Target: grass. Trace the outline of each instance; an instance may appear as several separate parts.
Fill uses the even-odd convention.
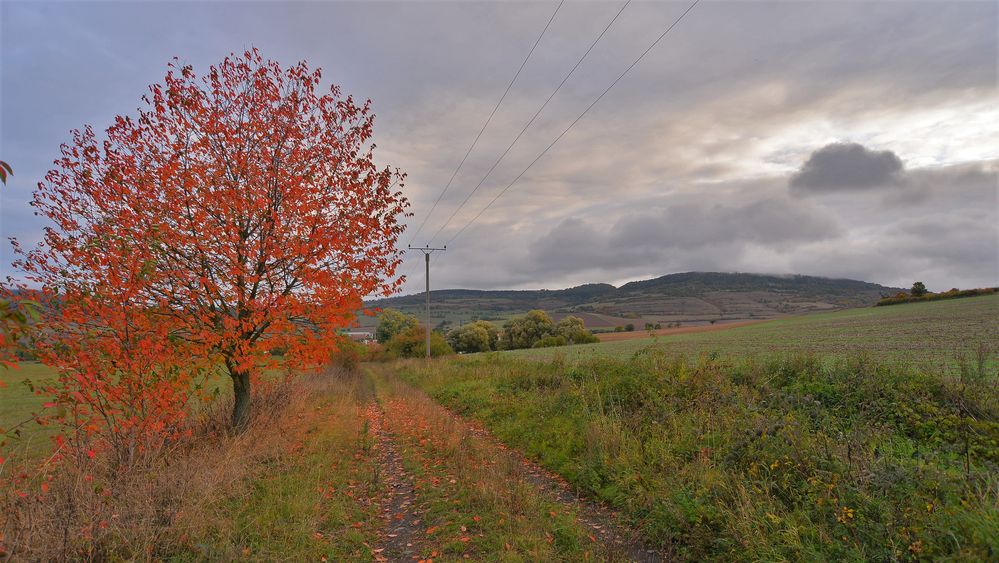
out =
[[[12,429],[18,430],[0,453],[19,456],[37,457],[50,454],[52,449],[50,438],[58,433],[59,429],[53,426],[40,426],[33,421],[33,414],[42,412],[44,403],[50,399],[44,395],[36,394],[35,390],[40,389],[48,382],[54,382],[57,377],[56,370],[38,362],[27,361],[18,363],[15,368],[0,367],[0,432]],[[231,395],[231,382],[227,376],[219,374],[208,378],[205,384],[210,393],[217,390],[220,397],[227,397]],[[264,378],[275,376],[281,374],[280,369],[264,374]]]
[[[845,361],[803,356],[778,356],[761,360],[684,359],[653,349],[629,359],[599,358],[576,362],[537,362],[499,355],[439,362],[428,368],[413,363],[401,368],[403,376],[449,407],[481,421],[507,443],[521,449],[586,492],[623,511],[649,540],[681,560],[804,560],[995,559],[999,554],[999,401],[996,373],[983,364],[970,366],[959,379],[861,359]]]
[[[571,510],[545,497],[524,478],[523,469],[514,459],[497,452],[495,446],[470,433],[467,428],[421,392],[376,366],[371,372],[378,390],[379,401],[385,405],[385,426],[397,443],[405,470],[413,476],[416,495],[415,510],[423,514],[417,539],[423,559],[460,559],[508,561],[582,561],[601,555],[599,548],[593,544]]]
[[[45,485],[32,481],[8,482],[22,490],[0,488],[0,557],[13,554],[14,560],[159,560],[168,561],[239,560],[373,560],[371,548],[381,523],[376,503],[380,490],[372,460],[365,456],[369,442],[362,406],[370,396],[357,378],[335,372],[306,376],[255,394],[254,416],[245,432],[235,435],[225,430],[228,413],[225,403],[209,407],[191,424],[192,434],[158,451],[147,451],[126,469],[101,456],[78,456],[46,477]],[[29,460],[14,467],[8,459],[7,473],[36,470]]]
[[[873,307],[798,316],[714,332],[696,333],[556,348],[517,350],[503,353],[521,358],[549,360],[558,357],[574,362],[600,357],[626,358],[653,344],[671,353],[682,353],[693,356],[703,353],[713,353],[731,357],[778,354],[815,353],[827,358],[845,358],[863,354],[879,360],[914,364],[922,368],[937,370],[942,366],[953,368],[959,355],[972,356],[980,343],[999,343],[999,294],[956,300],[908,304],[892,307]]]
[[[370,436],[363,416],[362,401],[366,394],[344,386],[337,386],[297,413],[294,436],[282,454],[266,461],[237,493],[223,498],[204,510],[210,516],[169,559],[178,561],[193,560],[321,561],[370,560],[380,521],[376,499],[379,488],[375,461],[366,455]]]
[[[14,455],[43,455],[51,451],[52,445],[49,439],[59,431],[53,427],[42,427],[32,422],[32,413],[40,412],[45,398],[34,393],[32,389],[40,387],[47,381],[54,380],[56,376],[55,370],[36,362],[22,362],[15,368],[0,367],[0,428],[5,430],[17,428],[16,443],[11,444]]]

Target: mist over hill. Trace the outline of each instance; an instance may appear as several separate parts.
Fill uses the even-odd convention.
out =
[[[640,328],[645,322],[662,323],[700,324],[774,318],[787,315],[873,305],[881,297],[897,293],[900,289],[862,281],[798,275],[771,275],[740,273],[689,272],[665,275],[654,279],[631,282],[618,287],[608,284],[596,283],[556,290],[485,290],[451,289],[431,291],[431,315],[434,325],[454,325],[476,319],[499,320],[533,309],[545,310],[557,318],[570,314],[581,317],[589,328],[606,328],[632,323]],[[369,301],[369,307],[392,308],[423,315],[426,297],[421,293]],[[372,325],[374,320],[366,317],[361,324]]]

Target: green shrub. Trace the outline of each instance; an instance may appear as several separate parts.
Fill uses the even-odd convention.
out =
[[[545,337],[554,334],[555,326],[548,314],[540,310],[533,310],[522,316],[511,319],[504,324],[502,336],[502,347],[507,350],[527,348],[533,347],[535,343]]]
[[[562,346],[568,345],[568,343],[565,337],[561,335],[554,336],[550,335],[542,338],[533,344],[532,348],[540,348]]]
[[[386,309],[379,315],[379,323],[376,328],[375,335],[377,342],[384,344],[397,335],[418,326],[419,322],[415,316],[398,311],[394,309]]]
[[[424,327],[416,326],[392,337],[385,345],[385,351],[388,356],[394,358],[417,358],[426,356],[426,335]],[[431,331],[430,346],[430,357],[438,357],[455,354],[453,350],[439,333]]]
[[[498,338],[497,332],[493,325],[486,321],[476,321],[476,322],[456,328],[448,332],[447,337],[448,344],[457,352],[462,353],[486,352],[496,350]]]
[[[884,306],[916,302],[972,297],[983,295],[990,295],[999,291],[999,288],[983,288],[963,290],[953,288],[943,293],[932,293],[924,292],[917,295],[915,293],[911,295],[904,292],[900,292],[893,297],[886,297],[879,300],[874,306]]]

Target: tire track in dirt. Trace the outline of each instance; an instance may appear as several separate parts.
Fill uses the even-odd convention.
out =
[[[519,477],[532,486],[542,496],[554,501],[577,514],[577,522],[587,530],[590,540],[602,546],[611,560],[618,561],[624,560],[645,563],[660,563],[673,559],[665,553],[647,546],[635,532],[622,525],[618,514],[601,503],[577,494],[572,486],[562,477],[545,469],[525,456],[522,452],[505,444],[479,423],[465,418],[437,402],[420,389],[404,382],[392,373],[396,384],[440,411],[445,417],[449,418],[457,431],[477,440],[499,456],[503,456],[512,461],[514,466],[520,469]],[[410,483],[410,493],[412,499],[412,484]],[[379,411],[383,417],[385,412]]]
[[[470,434],[493,446],[499,455],[509,456],[517,461],[524,471],[523,478],[545,495],[566,507],[576,511],[578,521],[590,531],[590,539],[601,543],[615,560],[623,559],[643,563],[660,563],[672,560],[669,556],[644,544],[640,537],[620,524],[620,516],[615,512],[601,503],[577,494],[571,485],[559,475],[547,470],[528,458],[518,450],[509,447],[497,438],[487,429],[476,422],[467,419],[445,407],[440,407]]]
[[[418,558],[419,548],[416,544],[416,536],[421,520],[415,505],[415,492],[412,476],[405,471],[401,457],[392,438],[384,428],[384,411],[378,403],[373,401],[368,404],[366,414],[370,431],[375,438],[374,449],[378,460],[379,475],[386,485],[386,491],[381,500],[384,537],[377,547],[372,550],[376,561],[412,561]]]

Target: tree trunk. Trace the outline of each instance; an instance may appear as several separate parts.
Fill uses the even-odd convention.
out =
[[[240,372],[229,372],[233,382],[234,398],[234,405],[232,419],[232,427],[237,432],[241,432],[245,430],[249,419],[250,399],[251,401],[250,388],[250,378],[248,372]]]

